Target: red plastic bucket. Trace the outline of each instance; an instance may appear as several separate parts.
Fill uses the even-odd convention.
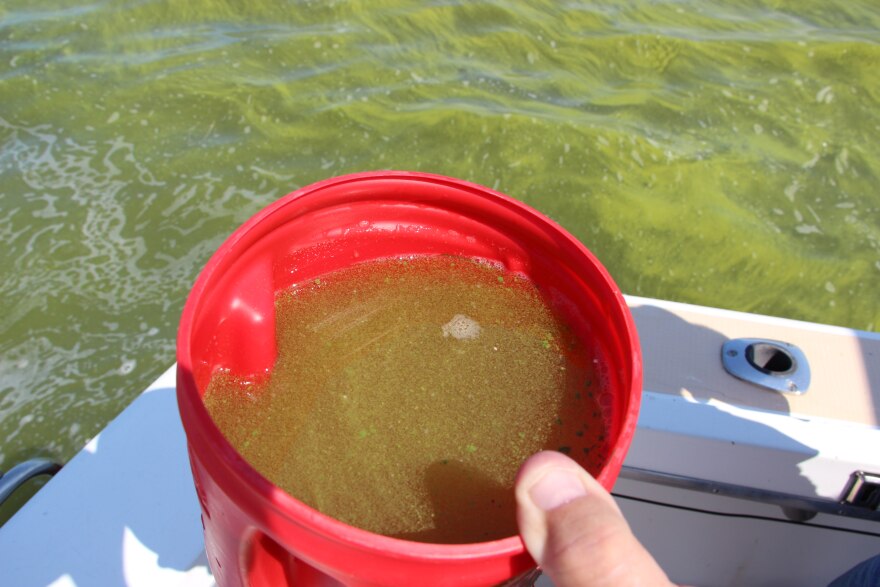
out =
[[[202,510],[208,559],[219,586],[321,585],[491,586],[514,577],[535,566],[518,536],[482,543],[458,545],[427,544],[389,538],[343,524],[320,513],[277,488],[240,457],[212,421],[201,399],[213,372],[224,368],[241,377],[267,374],[275,361],[274,302],[277,291],[341,268],[372,259],[416,255],[453,254],[490,260],[528,276],[541,287],[578,335],[598,342],[611,392],[605,399],[611,412],[609,456],[597,479],[609,490],[615,482],[635,429],[641,393],[641,358],[635,327],[620,291],[595,257],[579,242],[548,218],[519,202],[488,188],[443,176],[405,172],[376,172],[343,176],[304,187],[266,207],[234,232],[210,259],[191,291],[182,314],[177,343],[177,391],[194,479]]]

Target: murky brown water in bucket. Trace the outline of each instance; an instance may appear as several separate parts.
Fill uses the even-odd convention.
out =
[[[528,455],[545,448],[567,451],[596,473],[605,455],[605,424],[597,399],[602,391],[592,349],[575,338],[552,313],[531,281],[495,267],[453,256],[371,262],[337,272],[283,293],[277,301],[278,360],[270,380],[258,385],[218,373],[205,393],[205,403],[225,435],[254,467],[278,486],[317,509],[346,523],[382,534],[426,542],[463,543],[495,539],[516,534],[512,483],[519,465]]]

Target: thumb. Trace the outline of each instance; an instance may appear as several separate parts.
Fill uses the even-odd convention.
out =
[[[573,460],[560,453],[547,451],[531,456],[522,466],[517,476],[515,489],[519,530],[528,551],[558,587],[588,587],[642,585],[647,586],[666,586],[670,584],[664,572],[634,536],[610,494],[591,476]]]

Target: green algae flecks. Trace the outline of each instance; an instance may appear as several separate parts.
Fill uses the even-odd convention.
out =
[[[223,374],[215,375],[205,395],[205,404],[228,439],[257,470],[293,496],[337,519],[378,533],[426,542],[465,543],[499,538],[516,534],[512,481],[522,460],[541,449],[566,450],[596,473],[604,453],[605,417],[596,402],[573,399],[585,379],[593,378],[593,349],[576,339],[547,306],[535,286],[526,279],[493,266],[462,259],[452,264],[446,256],[369,262],[323,276],[319,288],[313,282],[280,294],[277,301],[278,360],[268,382],[255,386]]]

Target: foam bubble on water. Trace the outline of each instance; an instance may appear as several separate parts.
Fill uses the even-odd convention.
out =
[[[809,160],[802,164],[802,169],[811,169],[817,164],[820,159],[820,153],[815,153],[813,157]]]
[[[830,104],[834,98],[833,89],[830,85],[824,87],[817,92],[816,97],[816,102],[821,103]]]
[[[133,359],[125,359],[122,363],[118,370],[120,375],[128,375],[132,373],[136,367],[137,361]]]
[[[630,155],[635,162],[641,167],[644,167],[644,163],[638,151],[634,149],[630,152]]]
[[[444,337],[451,336],[458,340],[472,340],[478,338],[482,331],[482,327],[474,319],[462,314],[455,314],[452,319],[441,327]]]

